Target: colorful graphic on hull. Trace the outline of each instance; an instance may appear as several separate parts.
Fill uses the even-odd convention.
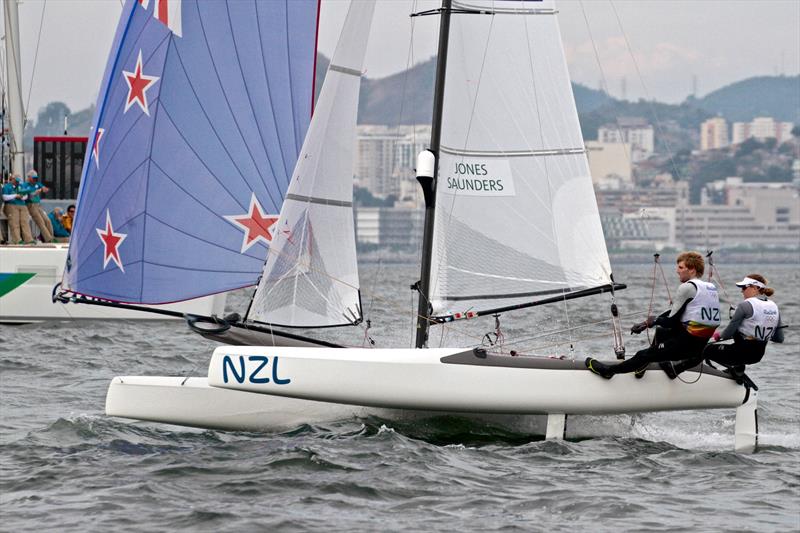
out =
[[[0,297],[4,296],[23,284],[36,275],[33,273],[0,273]]]

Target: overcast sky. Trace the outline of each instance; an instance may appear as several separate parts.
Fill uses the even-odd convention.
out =
[[[558,4],[563,39],[573,80],[597,89],[604,75],[611,95],[630,98],[649,97],[676,104],[692,93],[695,76],[698,97],[725,85],[751,76],[780,74],[795,75],[800,71],[800,0],[561,0]],[[26,0],[19,6],[23,71],[23,92],[30,118],[34,120],[39,107],[58,99],[75,111],[94,103],[121,8],[120,0]],[[436,0],[378,0],[366,64],[367,77],[380,77],[407,68],[412,20],[407,16],[414,4],[421,10],[438,6]],[[331,56],[349,0],[322,0],[320,51]],[[417,63],[434,55],[438,17],[415,17],[413,59]],[[627,37],[641,73],[640,79],[625,41]],[[33,68],[40,23],[42,28],[35,73]],[[593,41],[599,51],[602,74],[594,51]],[[623,28],[618,24],[615,9]]]

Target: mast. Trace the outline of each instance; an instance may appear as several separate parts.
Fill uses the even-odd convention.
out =
[[[8,92],[11,138],[9,145],[12,172],[23,173],[23,139],[24,117],[22,105],[19,33],[18,0],[6,0],[3,4],[6,33],[5,42]]]
[[[417,285],[418,293],[417,327],[415,344],[416,348],[423,348],[427,341],[430,322],[430,307],[429,303],[431,260],[433,241],[433,234],[435,215],[435,195],[441,134],[441,126],[443,110],[443,104],[451,9],[451,0],[442,0],[439,37],[432,123],[430,151],[435,158],[433,176],[424,176],[418,175],[417,179],[422,187],[426,207],[425,212],[420,280]]]

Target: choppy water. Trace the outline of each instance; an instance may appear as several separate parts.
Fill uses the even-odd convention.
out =
[[[343,420],[319,426],[301,426],[277,435],[208,431],[106,418],[102,410],[108,381],[114,374],[198,375],[204,372],[213,344],[198,338],[177,323],[93,323],[0,326],[0,450],[0,530],[45,530],[64,531],[151,530],[470,530],[676,530],[800,531],[800,332],[791,328],[786,345],[772,345],[764,362],[749,373],[759,384],[760,447],[755,455],[733,453],[733,410],[569,419],[594,437],[578,441],[548,442],[481,423],[446,417],[401,423],[378,419]],[[416,277],[413,267],[371,265],[362,276],[365,306],[374,325],[370,333],[380,346],[409,346],[411,299],[408,284]],[[568,344],[557,344],[566,334],[546,335],[542,333],[607,319],[608,296],[502,318],[503,332],[522,351],[570,355]],[[726,266],[722,271],[730,293],[734,278],[757,269],[771,279],[786,323],[800,324],[800,274],[796,266]],[[617,295],[623,313],[644,312],[650,299],[650,266],[618,267],[616,277],[633,287]],[[611,352],[605,324],[571,332],[576,357]],[[437,336],[449,345],[474,342],[494,326],[483,318]],[[364,332],[350,330],[343,339],[360,346]],[[645,338],[626,337],[631,352],[644,344]],[[244,293],[228,300],[232,309],[244,304]],[[666,306],[662,289],[656,294],[656,309]]]

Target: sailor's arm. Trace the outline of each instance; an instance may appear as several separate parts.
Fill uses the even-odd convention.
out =
[[[744,301],[739,303],[730,322],[720,334],[718,340],[725,340],[732,339],[744,320],[753,316],[753,308],[751,302]]]
[[[779,320],[777,328],[773,334],[771,339],[773,342],[782,343],[784,342],[784,334],[783,332],[786,326],[782,323],[782,319],[779,314]]]
[[[697,294],[697,289],[693,283],[685,282],[680,285],[675,298],[669,311],[666,312],[656,318],[654,323],[656,325],[668,328],[674,328],[680,325],[680,319],[686,306]]]

